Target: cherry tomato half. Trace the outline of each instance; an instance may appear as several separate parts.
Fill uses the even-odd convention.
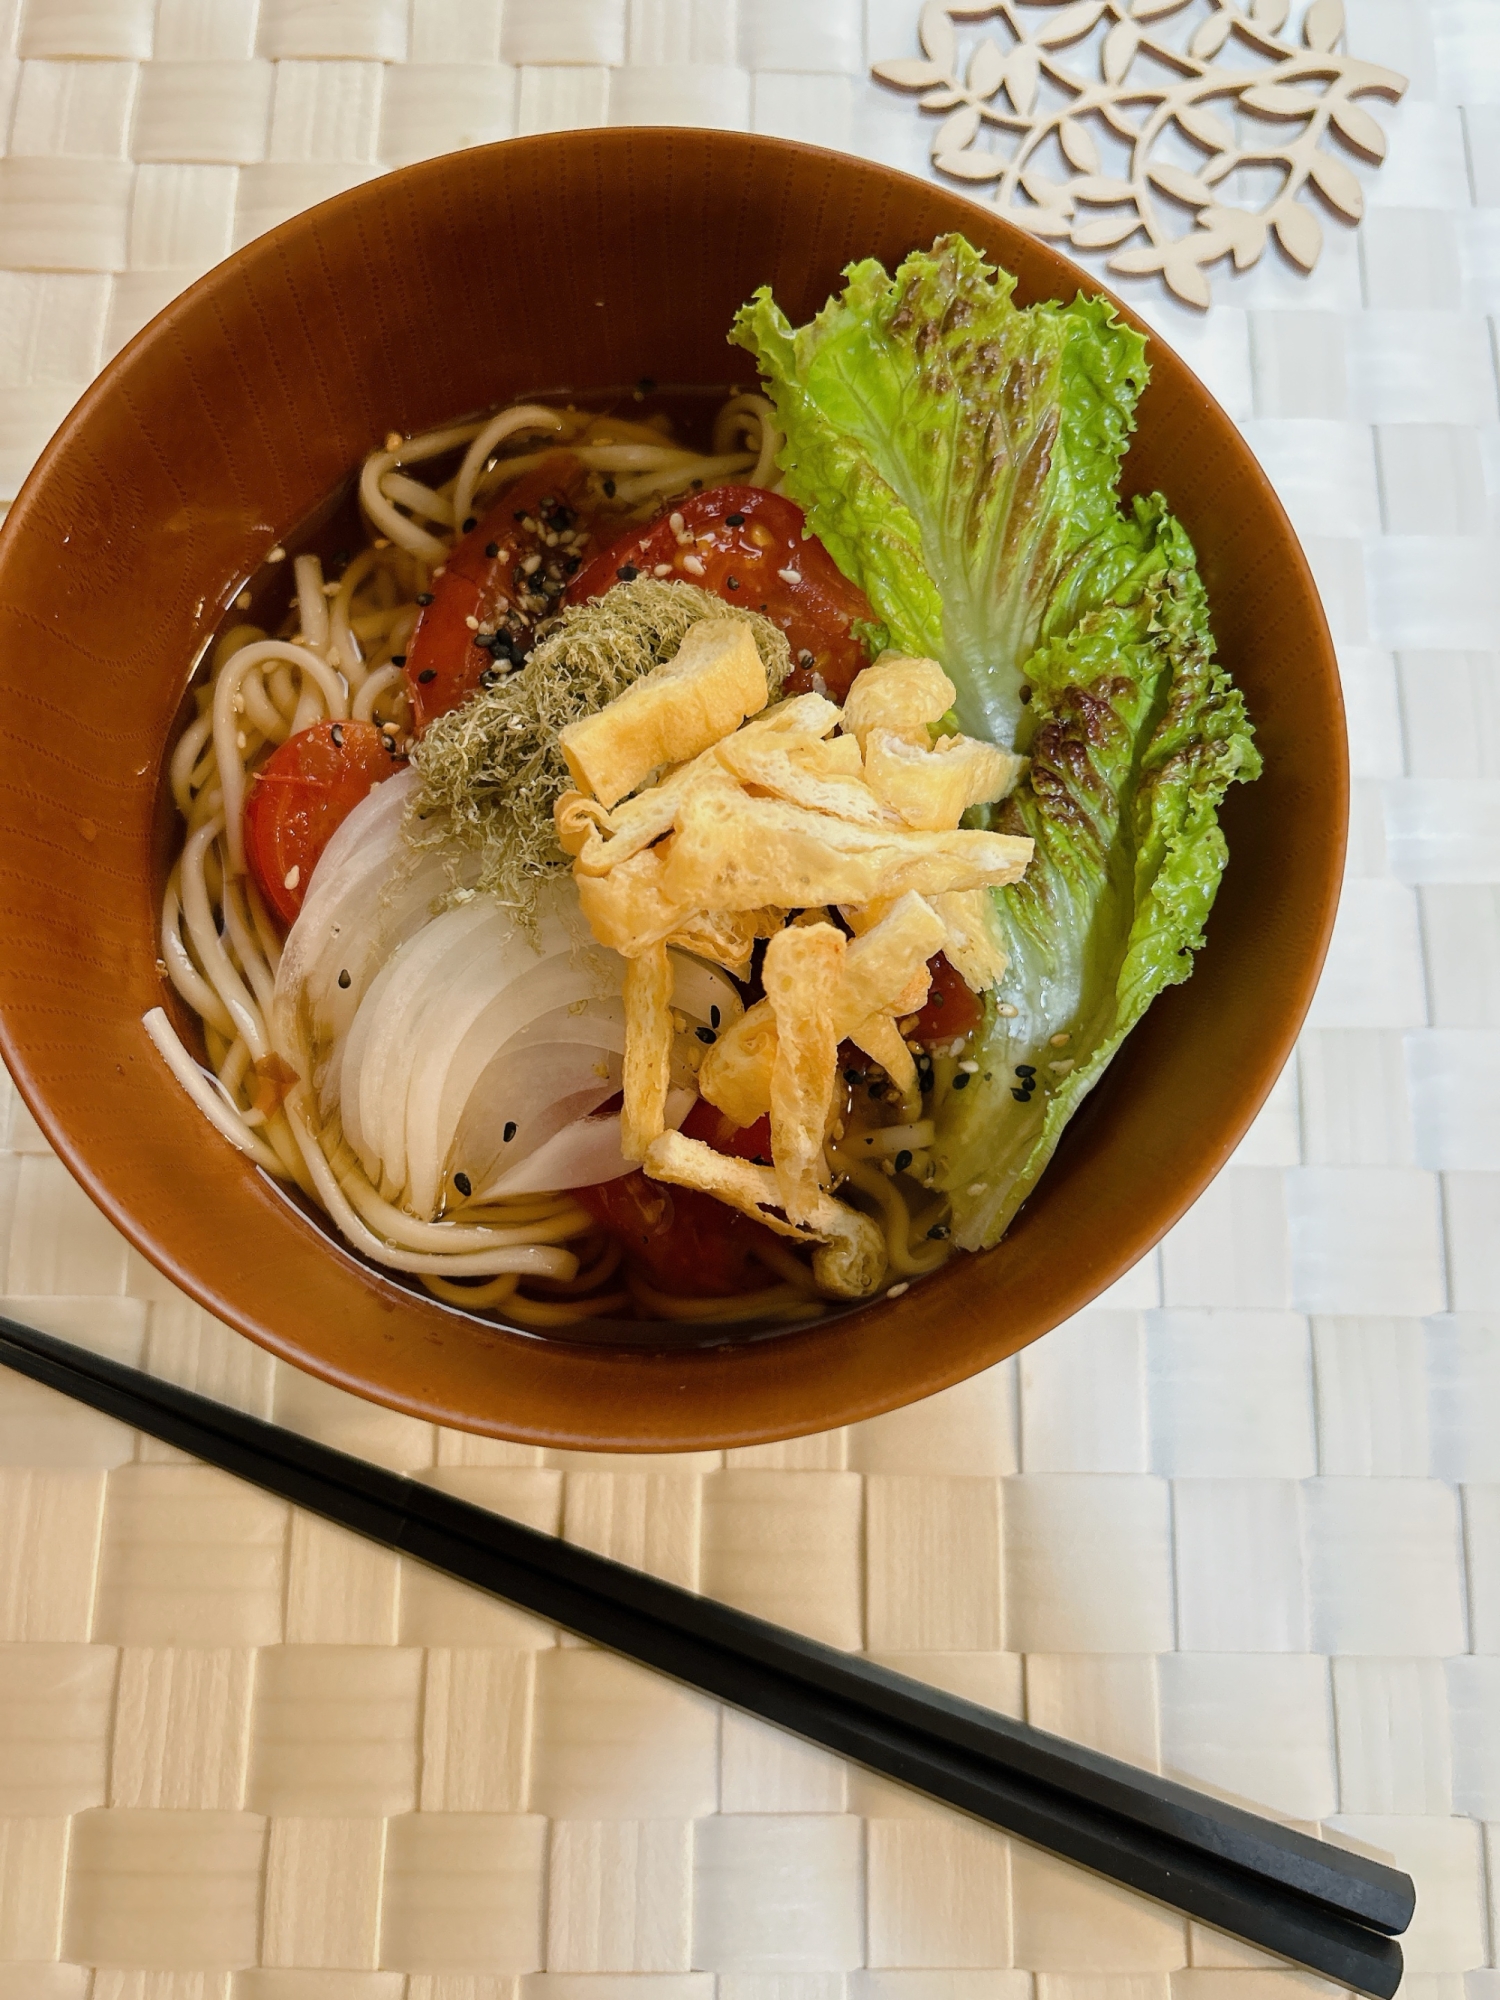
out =
[[[268,908],[288,927],[296,920],[316,863],[339,825],[367,794],[406,762],[392,754],[387,740],[373,723],[362,721],[320,721],[281,743],[251,781],[244,810],[244,840],[248,867]]]
[[[928,961],[931,983],[927,999],[918,1016],[913,1038],[928,1046],[967,1037],[980,1024],[983,1014],[982,1004],[944,954],[940,953]]]
[[[623,1246],[627,1259],[655,1287],[678,1296],[725,1296],[765,1288],[775,1277],[754,1255],[757,1243],[774,1239],[771,1231],[701,1191],[666,1186],[637,1171],[602,1185],[572,1190],[573,1195]],[[737,1128],[706,1100],[699,1099],[680,1128],[686,1136],[702,1140],[720,1152],[770,1164],[769,1118],[744,1129]]]
[[[589,563],[569,586],[568,602],[581,603],[638,574],[692,583],[733,603],[762,612],[786,633],[792,653],[792,672],[784,686],[787,693],[805,692],[819,680],[832,698],[842,701],[854,676],[870,663],[868,649],[851,628],[854,622],[875,620],[866,596],[842,575],[819,540],[806,534],[804,512],[784,496],[744,485],[726,485],[692,495],[647,528],[632,530]],[[672,524],[674,515],[682,521],[681,537]]]
[[[582,559],[572,548],[546,544],[545,535],[576,534],[588,475],[575,454],[555,451],[510,487],[447,556],[408,644],[405,669],[418,735],[434,717],[458,707],[478,689],[485,670],[508,671],[527,656],[536,623],[553,611]],[[536,558],[530,573],[523,565]]]

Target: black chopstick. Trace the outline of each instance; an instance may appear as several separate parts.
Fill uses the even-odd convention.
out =
[[[1402,1954],[1392,1939],[1411,1922],[1415,1891],[1408,1875],[770,1624],[0,1316],[0,1363],[354,1531],[781,1726],[870,1768],[1379,2000],[1390,2000],[1401,1978]]]

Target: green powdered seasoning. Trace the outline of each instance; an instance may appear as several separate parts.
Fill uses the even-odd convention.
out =
[[[419,782],[403,829],[411,845],[427,849],[453,843],[480,858],[474,892],[495,894],[533,932],[540,886],[572,866],[555,839],[554,802],[573,784],[558,743],[561,731],[570,723],[601,708],[655,667],[674,657],[689,628],[704,618],[731,619],[750,625],[774,700],[791,666],[786,636],[763,615],[733,606],[694,585],[642,578],[617,585],[593,603],[569,608],[520,668],[430,725],[412,754]]]

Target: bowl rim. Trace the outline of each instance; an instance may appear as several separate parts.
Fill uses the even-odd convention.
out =
[[[94,1161],[53,1108],[13,1026],[9,975],[0,953],[0,1054],[17,1090],[59,1159],[97,1208],[156,1269],[194,1300],[281,1360],[375,1404],[448,1427],[552,1448],[648,1454],[704,1450],[781,1440],[842,1427],[918,1401],[990,1368],[1083,1309],[1148,1254],[1202,1196],[1236,1149],[1279,1078],[1301,1031],[1324,964],[1338,907],[1348,827],[1349,775],[1341,689],[1334,646],[1306,554],[1274,488],[1234,421],[1176,351],[1120,295],[1049,243],[1039,245],[1004,213],[940,183],[839,149],[720,128],[637,125],[569,129],[496,141],[396,167],[298,212],[237,248],[176,295],[103,366],[49,438],[0,524],[0,575],[57,467],[143,351],[163,341],[227,277],[279,252],[315,219],[329,224],[369,199],[373,187],[406,188],[451,169],[454,161],[540,156],[578,142],[628,151],[646,141],[689,141],[728,153],[747,148],[787,160],[800,157],[900,183],[962,204],[996,230],[1059,266],[1059,282],[1108,302],[1125,322],[1170,357],[1199,394],[1208,415],[1239,447],[1240,468],[1283,531],[1286,550],[1306,582],[1313,619],[1309,637],[1323,658],[1341,727],[1323,773],[1337,825],[1307,890],[1315,896],[1301,965],[1285,979],[1279,1029],[1268,1041],[1256,1074],[1219,1121],[1213,1157],[1175,1181],[1172,1196],[1148,1201],[1122,1233],[1105,1275],[1089,1274],[1061,1287],[1044,1323],[996,1342],[992,1353],[928,1370],[924,1379],[848,1394],[838,1409],[761,1422],[687,1416],[667,1434],[579,1432],[556,1424],[469,1417],[441,1401],[365,1379],[310,1350],[295,1336],[255,1319],[181,1262]],[[877,1297],[822,1323],[830,1328],[901,1310],[899,1301]],[[810,1335],[793,1329],[764,1342],[728,1343],[742,1354],[759,1345],[786,1350]],[[555,1353],[601,1351],[582,1342],[545,1342]],[[642,1347],[614,1351],[659,1362],[661,1353]],[[1004,265],[1002,252],[985,248],[985,259]],[[686,1351],[723,1354],[725,1346]]]

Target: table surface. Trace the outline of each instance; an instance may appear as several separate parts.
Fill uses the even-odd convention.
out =
[[[1304,537],[1341,654],[1356,782],[1348,883],[1329,965],[1296,1057],[1232,1164],[1161,1247],[1092,1308],[1008,1365],[919,1406],[831,1436],[647,1462],[499,1446],[389,1415],[280,1367],[173,1291],[94,1213],[0,1080],[0,1265],[6,1310],[357,1452],[1068,1734],[1393,1852],[1420,1884],[1406,1993],[1429,2000],[1499,2000],[1500,1618],[1500,453],[1493,315],[1500,313],[1500,0],[1349,0],[1351,46],[1413,78],[1359,233],[1336,230],[1310,280],[1275,262],[1215,281],[1210,315],[1131,293],[1241,423]],[[1261,2000],[1313,1981],[317,1523],[30,1385],[0,1377],[0,2000],[1023,2000]],[[914,51],[914,0],[15,0],[0,9],[0,499],[107,356],[196,274],[286,214],[397,163],[513,133],[609,121],[706,123],[814,139],[924,172],[930,124],[867,78],[868,62]]]

